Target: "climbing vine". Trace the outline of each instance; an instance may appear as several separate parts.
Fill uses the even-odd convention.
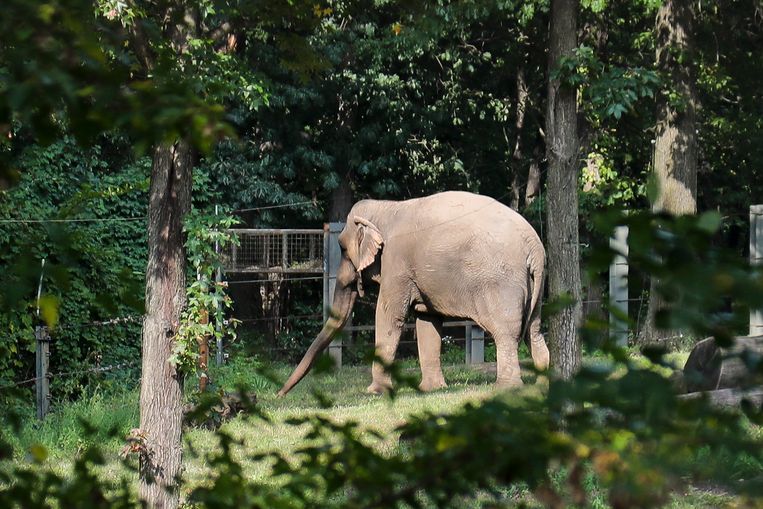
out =
[[[200,346],[206,338],[220,339],[226,336],[233,341],[236,337],[236,328],[240,321],[232,318],[225,318],[225,312],[232,307],[232,301],[227,292],[227,283],[215,281],[215,276],[218,270],[222,270],[221,252],[230,245],[238,245],[238,240],[228,229],[238,221],[235,217],[223,214],[209,214],[194,209],[186,218],[184,228],[187,237],[185,245],[188,259],[193,270],[189,276],[191,280],[186,291],[186,305],[181,316],[181,321],[175,341],[171,361],[177,368],[186,373],[196,372]]]

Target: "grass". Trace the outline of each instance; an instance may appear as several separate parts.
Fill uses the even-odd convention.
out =
[[[240,417],[225,424],[223,429],[242,443],[234,453],[242,461],[247,479],[269,482],[269,464],[251,460],[251,455],[263,452],[278,451],[287,457],[302,445],[305,428],[285,424],[286,419],[317,413],[338,421],[355,420],[364,428],[378,431],[386,437],[376,445],[383,452],[392,452],[397,446],[397,437],[394,430],[410,416],[424,412],[445,413],[455,410],[468,401],[476,402],[494,396],[493,374],[460,364],[446,366],[445,375],[449,385],[447,389],[428,394],[419,394],[410,389],[403,389],[395,400],[366,394],[364,389],[370,381],[370,367],[346,367],[327,374],[310,374],[285,398],[276,398],[277,383],[259,373],[261,366],[253,359],[239,358],[215,372],[212,378],[227,390],[243,384],[256,390],[259,406],[271,421]],[[117,456],[127,432],[138,425],[138,389],[133,386],[115,394],[96,393],[88,399],[60,406],[41,424],[29,418],[23,425],[19,434],[11,438],[17,462],[25,462],[29,451],[39,443],[48,450],[48,462],[59,474],[67,471],[73,457],[89,445],[100,444],[111,462],[105,469],[106,475],[114,478],[123,474],[118,467]],[[205,483],[209,476],[207,455],[214,453],[218,445],[216,434],[205,429],[193,428],[186,432],[185,474],[189,487]],[[677,494],[669,506],[675,508],[702,507],[719,507],[734,500],[721,490],[704,487],[691,489],[685,494]],[[315,390],[328,395],[335,401],[329,408],[323,408],[312,395]],[[527,503],[533,501],[525,490],[512,488],[509,498]],[[275,379],[284,380],[289,374],[290,366],[277,366],[271,370]],[[92,435],[82,434],[81,421],[87,421],[98,430]],[[403,368],[418,377],[415,361],[403,361]],[[685,358],[685,354],[673,354],[673,361],[679,366]],[[594,507],[607,507],[599,497],[594,497]],[[538,394],[538,386],[529,385],[525,390]],[[589,491],[596,494],[595,481],[591,481]],[[601,358],[589,362],[604,362]]]
[[[358,422],[365,428],[372,429],[385,435],[386,439],[378,445],[382,451],[390,451],[397,446],[397,437],[393,432],[396,427],[404,422],[408,416],[425,412],[446,412],[454,410],[468,401],[478,401],[495,393],[489,376],[477,371],[455,366],[446,367],[446,376],[450,385],[448,389],[425,395],[419,394],[410,389],[403,390],[393,402],[389,398],[365,394],[365,388],[370,381],[370,369],[363,367],[346,367],[333,373],[308,377],[285,398],[276,398],[277,385],[273,385],[261,393],[258,401],[270,419],[270,423],[249,419],[237,419],[225,425],[224,430],[242,442],[242,448],[248,455],[276,450],[287,456],[303,444],[304,427],[291,426],[284,423],[287,419],[313,413],[319,414],[340,422],[351,420]],[[216,445],[215,435],[205,430],[195,429],[187,435],[195,450],[202,455],[212,452]],[[267,465],[245,461],[248,477],[263,481],[267,476]],[[204,462],[191,462],[186,469],[190,483],[201,482],[204,476]],[[314,390],[331,396],[335,403],[331,408],[322,409],[315,398],[311,395]],[[277,373],[283,380],[288,374],[288,369],[279,369]]]
[[[139,420],[139,395],[137,387],[108,394],[97,392],[91,396],[77,401],[57,405],[56,411],[52,413],[42,422],[36,420],[33,409],[27,409],[22,415],[23,423],[18,433],[10,433],[5,429],[6,439],[14,449],[16,458],[22,459],[33,446],[42,446],[46,449],[49,460],[53,463],[62,462],[67,463],[75,455],[89,446],[98,444],[109,450],[115,450],[122,445],[123,438],[131,428],[137,427]],[[83,423],[87,423],[92,429],[92,433],[83,433]]]

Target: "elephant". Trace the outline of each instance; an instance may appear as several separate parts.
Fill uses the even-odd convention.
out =
[[[493,336],[496,345],[497,365],[496,384],[512,388],[522,385],[518,355],[519,342],[529,334],[530,351],[535,367],[542,370],[549,366],[549,351],[540,330],[540,307],[544,282],[545,250],[535,230],[520,214],[492,198],[467,192],[449,191],[404,201],[362,200],[353,205],[338,239],[341,255],[330,317],[280,391],[279,396],[287,394],[308,372],[316,359],[346,323],[358,296],[364,296],[364,287],[373,283],[379,285],[375,314],[375,345],[378,362],[373,362],[371,383],[367,392],[382,393],[392,388],[391,378],[383,366],[393,361],[407,316],[414,313],[423,392],[446,387],[440,361],[443,316],[472,320]]]

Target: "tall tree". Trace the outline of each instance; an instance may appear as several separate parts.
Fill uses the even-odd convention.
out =
[[[547,191],[548,209],[547,213],[548,285],[551,299],[570,297],[572,302],[550,318],[549,325],[552,365],[560,377],[568,379],[580,368],[581,348],[577,330],[581,315],[581,283],[579,263],[578,202],[578,159],[579,145],[577,127],[576,88],[561,80],[558,72],[562,58],[572,57],[576,44],[577,17],[579,5],[578,0],[551,0],[550,36],[548,68],[548,93],[546,115],[546,150],[548,162]]]
[[[149,251],[146,273],[146,305],[142,345],[142,369],[140,399],[140,428],[145,435],[145,451],[141,457],[140,480],[140,496],[150,507],[171,508],[178,506],[178,495],[175,484],[181,468],[182,454],[181,432],[182,428],[183,374],[169,361],[173,351],[173,342],[185,300],[186,259],[182,232],[183,218],[190,211],[193,156],[190,146],[183,140],[171,144],[163,143],[154,149],[150,186],[148,240]]]
[[[180,138],[157,144],[153,151],[150,181],[148,216],[148,257],[146,273],[146,295],[142,342],[142,369],[140,399],[140,428],[145,438],[145,447],[140,460],[140,497],[151,507],[166,509],[177,507],[180,499],[176,485],[182,463],[182,442],[183,372],[170,362],[182,310],[185,304],[186,258],[182,230],[184,217],[190,211],[194,152],[188,140]],[[191,39],[199,36],[199,12],[181,2],[170,2],[158,16],[167,22],[163,24],[164,37],[173,59],[173,68],[182,69],[184,55],[188,52]],[[131,43],[144,73],[151,74],[157,64],[156,49],[150,43],[143,22],[139,20],[130,25]]]
[[[652,206],[653,211],[674,215],[693,214],[697,212],[697,154],[696,121],[697,97],[693,58],[692,29],[694,14],[692,0],[668,0],[662,4],[657,13],[655,26],[656,44],[656,65],[669,87],[658,97],[656,116],[656,134],[654,142],[653,174],[657,187],[657,194]],[[659,327],[656,322],[657,312],[666,305],[664,296],[660,293],[658,280],[652,277],[646,322],[640,333],[639,342],[643,343],[667,340],[673,333],[667,327]]]

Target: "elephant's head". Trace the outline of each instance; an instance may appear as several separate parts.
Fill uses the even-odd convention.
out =
[[[308,372],[320,353],[326,349],[336,335],[345,325],[351,313],[357,295],[363,296],[363,272],[373,265],[384,244],[383,236],[377,227],[370,221],[351,212],[345,227],[338,237],[341,250],[341,259],[336,278],[336,283],[331,312],[326,323],[278,394],[282,396],[288,393]]]

